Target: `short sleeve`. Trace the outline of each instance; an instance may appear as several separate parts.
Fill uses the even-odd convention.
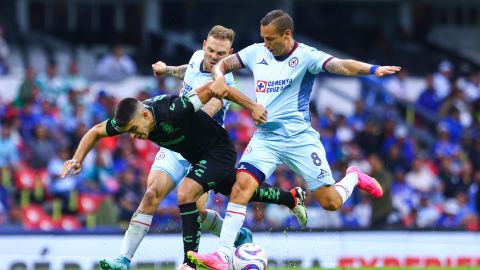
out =
[[[317,74],[323,71],[325,71],[324,68],[326,63],[332,59],[335,58],[329,54],[325,53],[325,52],[314,49],[312,49],[309,53],[309,58],[311,61],[309,66],[308,69],[312,74]]]
[[[258,49],[257,51],[258,46],[257,44],[253,44],[241,50],[237,53],[235,54],[238,59],[242,65],[250,70],[252,69],[252,67],[255,63],[256,56]]]

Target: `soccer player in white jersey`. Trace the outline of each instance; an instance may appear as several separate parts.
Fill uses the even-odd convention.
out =
[[[191,164],[179,154],[163,147],[157,154],[148,177],[147,189],[137,210],[131,219],[130,224],[123,239],[120,256],[113,260],[104,259],[100,261],[101,268],[105,270],[128,270],[134,253],[149,230],[154,214],[161,202],[169,192],[175,188],[187,174]],[[176,67],[168,66],[160,60],[151,66],[156,76],[169,75],[183,80],[183,85],[179,95],[185,95],[191,90],[204,85],[207,81],[211,81],[211,68],[220,60],[230,55],[234,51],[231,47],[234,39],[234,31],[218,25],[212,28],[203,42],[203,48],[193,54],[188,64]],[[221,217],[216,211],[205,209],[208,196],[206,192],[197,203],[198,208],[203,222],[201,228],[219,236],[223,221]],[[207,103],[202,109],[221,125],[223,125],[225,114],[232,102],[214,98]],[[294,198],[296,205],[292,210],[303,227],[306,222],[306,213],[302,200],[305,192],[298,187],[290,191],[292,195],[300,198]],[[251,232],[246,228],[242,228],[238,235],[235,246],[252,240]],[[226,85],[234,87],[235,83],[232,73],[225,76]],[[185,264],[176,269],[193,269]]]
[[[349,167],[344,178],[337,183],[333,178],[318,132],[310,126],[309,101],[315,76],[320,72],[327,72],[348,76],[375,75],[380,77],[398,72],[401,67],[372,65],[353,60],[339,59],[309,46],[296,42],[293,38],[293,21],[287,13],[281,10],[276,10],[268,13],[261,21],[260,32],[264,43],[254,44],[220,61],[212,70],[214,81],[211,87],[216,97],[222,97],[226,92],[225,74],[243,68],[249,69],[254,75],[257,102],[266,107],[268,114],[267,122],[258,127],[242,157],[238,168],[236,181],[231,194],[220,237],[220,245],[216,253],[202,254],[190,251],[188,255],[198,266],[216,270],[227,270],[233,247],[233,242],[245,219],[246,205],[254,190],[266,179],[270,176],[278,165],[285,164],[306,181],[314,196],[325,210],[338,210],[351,194],[355,185],[376,197],[382,196],[383,192],[378,182],[355,167]]]

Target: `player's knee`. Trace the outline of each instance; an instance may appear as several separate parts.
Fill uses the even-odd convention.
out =
[[[196,199],[193,192],[191,192],[187,189],[179,189],[177,193],[177,201],[179,205],[188,203],[195,202],[196,200]]]
[[[249,183],[248,180],[237,180],[237,181],[233,187],[232,186],[232,191],[230,196],[232,202],[246,204],[250,199],[256,187],[251,184],[253,183]]]
[[[338,210],[343,204],[341,200],[341,198],[339,198],[327,196],[320,202],[322,207],[326,210],[333,211]]]
[[[153,206],[159,203],[160,201],[160,197],[156,190],[148,188],[145,193],[144,195],[144,199],[145,203],[149,206]]]

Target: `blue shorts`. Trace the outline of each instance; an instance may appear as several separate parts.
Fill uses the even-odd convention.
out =
[[[320,135],[313,128],[309,128],[296,135],[289,137],[282,136],[271,132],[255,132],[241,158],[240,163],[247,163],[253,166],[265,174],[265,179],[269,178],[279,164],[285,164],[297,174],[301,176],[307,183],[311,192],[325,185],[332,185],[336,182],[333,178],[331,170],[326,158],[326,154],[323,146],[320,140]]]
[[[155,160],[151,167],[151,171],[161,171],[168,175],[173,182],[175,187],[179,184],[188,173],[191,167],[190,163],[184,159],[182,155],[178,153],[165,148],[161,148],[157,153],[155,157]]]

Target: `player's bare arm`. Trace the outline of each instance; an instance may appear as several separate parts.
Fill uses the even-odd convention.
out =
[[[371,69],[373,65],[354,60],[348,59],[340,59],[334,58],[326,63],[325,70],[331,73],[348,76],[361,76],[370,75]],[[378,66],[374,71],[374,75],[378,77],[382,77],[384,76],[393,74],[399,71],[401,68],[397,66]]]
[[[106,125],[107,121],[105,121],[96,125],[87,131],[87,132],[82,138],[72,159],[65,161],[60,177],[64,178],[73,171],[74,175],[80,173],[81,169],[81,165],[85,157],[90,151],[99,139],[108,136],[106,132]]]
[[[215,80],[211,87],[213,95],[218,98],[222,98],[226,95],[227,89],[227,85],[224,78],[224,75],[230,72],[243,68],[243,67],[236,55],[230,55],[217,63],[212,69],[212,78]]]
[[[220,99],[214,98],[213,98],[205,104],[202,108],[203,111],[207,113],[210,117],[212,117],[222,108],[223,104],[223,103]]]
[[[227,87],[227,92],[225,98],[240,105],[250,111],[252,115],[253,120],[258,124],[264,124],[267,119],[267,111],[262,105],[258,104],[236,89],[232,87]],[[213,82],[209,82],[195,89],[195,93],[190,92],[187,96],[193,104],[197,102],[193,101],[198,98],[199,102],[205,104],[210,101],[214,97],[210,89]]]
[[[164,62],[160,61],[159,61],[154,64],[152,64],[152,69],[155,76],[159,76],[168,75],[172,76],[180,80],[183,80],[187,69],[187,64],[179,66],[167,66]]]
[[[256,124],[264,124],[267,119],[267,111],[265,107],[255,102],[249,98],[244,94],[233,87],[228,87],[227,96],[226,94],[225,98],[240,105],[245,108],[251,112],[252,118]]]

